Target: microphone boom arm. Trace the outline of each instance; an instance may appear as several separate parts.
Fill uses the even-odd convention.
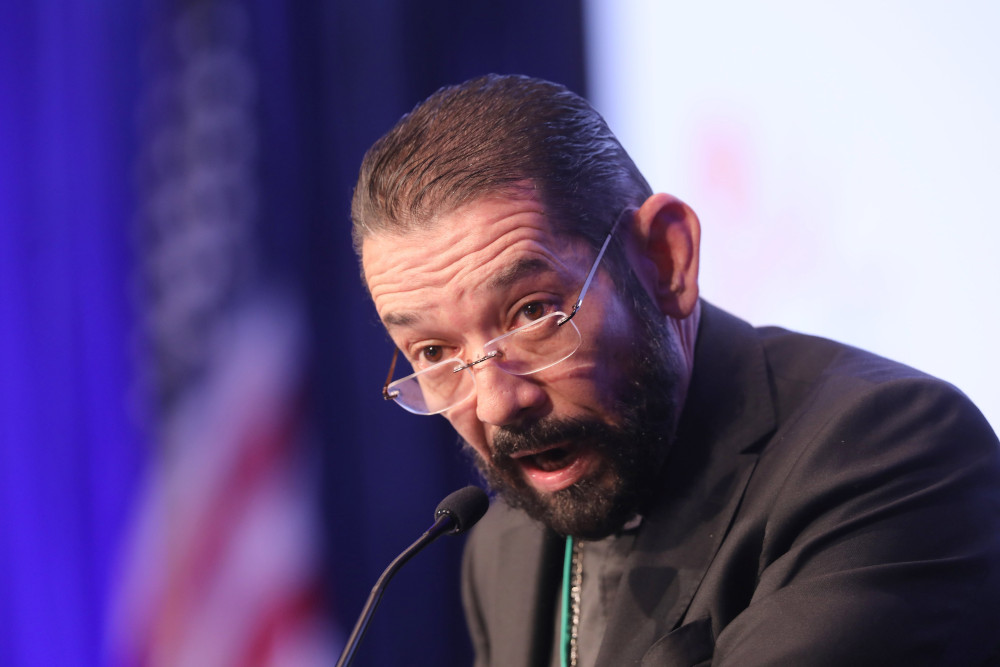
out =
[[[389,582],[399,569],[418,552],[442,535],[461,533],[468,529],[482,517],[488,507],[487,495],[480,489],[474,486],[469,486],[452,493],[441,502],[435,512],[435,522],[423,535],[394,559],[383,572],[375,584],[337,662],[335,667],[347,667],[350,663]]]
[[[410,546],[402,552],[390,563],[376,582],[350,635],[336,667],[347,667],[350,663],[389,582],[399,569],[409,560],[426,546],[442,535],[450,531],[453,527],[455,520],[450,514],[442,514],[428,530]]]

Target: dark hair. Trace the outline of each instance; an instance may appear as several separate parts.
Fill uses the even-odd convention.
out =
[[[483,196],[535,193],[549,212],[555,230],[585,239],[597,247],[616,218],[626,207],[638,207],[652,193],[648,184],[606,123],[586,100],[558,84],[522,76],[489,75],[439,90],[405,116],[365,154],[352,202],[353,241],[359,257],[363,238],[376,233],[400,232],[432,225],[437,218]]]

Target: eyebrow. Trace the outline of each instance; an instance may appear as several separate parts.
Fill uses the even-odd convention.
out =
[[[511,264],[490,278],[486,283],[487,288],[496,291],[508,288],[525,278],[535,276],[544,273],[556,273],[552,266],[547,262],[539,258],[522,258]],[[422,319],[421,313],[416,311],[388,312],[382,320],[387,328],[402,327],[407,327],[415,325]]]
[[[420,315],[415,312],[406,311],[402,312],[393,312],[387,313],[383,319],[384,324],[386,328],[401,327],[405,327],[414,325],[420,320]]]
[[[506,289],[525,277],[533,276],[546,272],[555,272],[549,263],[539,258],[522,258],[511,264],[488,280],[487,287],[493,290]]]

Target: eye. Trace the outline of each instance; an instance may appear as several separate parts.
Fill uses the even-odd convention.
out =
[[[520,318],[530,321],[534,321],[540,319],[545,313],[545,304],[536,301],[527,303],[520,307],[518,314]]]
[[[444,351],[442,346],[434,345],[430,345],[419,349],[418,354],[417,361],[423,365],[428,365],[436,363],[444,359]]]
[[[421,371],[455,356],[457,352],[455,347],[441,341],[423,341],[406,347],[406,357],[414,371]]]

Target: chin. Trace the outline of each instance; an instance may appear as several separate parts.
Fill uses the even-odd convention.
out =
[[[476,456],[477,467],[490,488],[498,493],[508,505],[523,511],[530,517],[561,535],[587,540],[601,539],[615,533],[643,507],[644,499],[639,491],[652,489],[651,477],[659,470],[659,466],[633,466],[623,470],[620,462],[604,457],[603,463],[596,472],[559,491],[542,493],[531,486],[521,471],[482,462],[481,457]]]

